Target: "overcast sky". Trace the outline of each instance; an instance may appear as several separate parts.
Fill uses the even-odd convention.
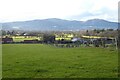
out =
[[[55,18],[58,18],[70,20],[75,20],[84,21],[90,19],[98,18],[116,22],[118,19],[118,1],[120,0],[0,0],[0,22],[6,22],[17,21],[21,21],[37,19]]]

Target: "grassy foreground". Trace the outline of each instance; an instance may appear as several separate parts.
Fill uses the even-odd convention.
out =
[[[117,50],[106,49],[102,48],[90,48],[85,47],[73,48],[58,48],[53,46],[40,44],[4,44],[3,47],[3,78],[117,78],[118,72],[117,73],[118,67],[118,57]]]

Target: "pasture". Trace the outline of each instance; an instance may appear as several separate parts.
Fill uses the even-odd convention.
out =
[[[105,48],[85,47],[69,48],[60,48],[49,45],[41,44],[3,44],[3,49],[2,47],[3,55],[3,78],[117,78],[118,72],[118,55],[117,50],[113,49]]]

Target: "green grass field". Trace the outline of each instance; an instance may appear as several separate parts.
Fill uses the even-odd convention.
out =
[[[3,47],[3,78],[117,78],[118,72],[118,57],[117,50],[111,49],[98,48],[90,47],[69,48],[58,48],[53,46],[40,44],[4,44]]]

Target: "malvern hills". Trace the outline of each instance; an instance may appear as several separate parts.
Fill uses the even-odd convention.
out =
[[[63,31],[72,31],[70,30],[74,31],[83,30],[98,29],[117,29],[118,25],[118,23],[116,22],[112,22],[101,19],[93,19],[85,21],[67,20],[55,18],[51,18],[47,19],[41,19],[37,20],[39,19],[26,21],[21,21],[11,22],[1,23],[2,25],[2,30],[24,30],[35,31],[33,30],[38,31],[60,31],[58,30]]]

